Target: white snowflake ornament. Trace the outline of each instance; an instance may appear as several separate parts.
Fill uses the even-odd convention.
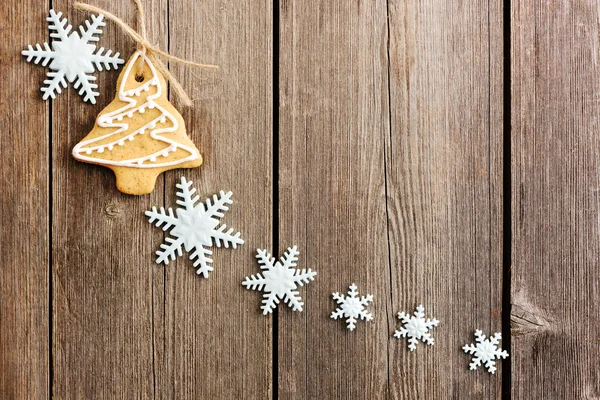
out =
[[[350,331],[354,330],[358,318],[368,321],[373,320],[373,315],[369,312],[366,311],[366,306],[374,300],[372,295],[363,296],[359,298],[356,284],[352,283],[349,288],[348,296],[337,293],[333,293],[333,297],[337,302],[339,306],[331,315],[331,318],[336,320],[339,318],[346,318],[347,327]]]
[[[79,26],[80,35],[77,31],[71,32],[72,27],[65,18],[61,18],[62,12],[57,13],[51,8],[50,15],[47,19],[49,23],[50,37],[54,39],[51,44],[52,48],[46,43],[33,46],[28,44],[28,50],[23,50],[22,54],[27,57],[27,62],[41,63],[44,67],[50,63],[49,67],[51,71],[47,73],[48,79],[44,81],[45,86],[41,88],[44,100],[56,97],[56,93],[62,93],[61,85],[65,89],[68,81],[74,84],[74,88],[79,90],[79,94],[84,96],[84,101],[88,101],[95,105],[98,94],[95,90],[98,86],[93,81],[97,78],[91,75],[96,69],[101,72],[103,68],[110,70],[111,66],[115,69],[124,62],[119,56],[118,52],[111,56],[112,51],[108,50],[104,54],[105,49],[101,46],[96,52],[96,45],[92,43],[100,39],[96,36],[102,33],[101,27],[105,26],[102,15],[92,15],[89,21],[85,21],[86,27]]]
[[[194,260],[193,266],[197,269],[196,273],[206,278],[213,268],[210,264],[214,261],[210,258],[213,252],[206,248],[215,245],[219,247],[223,246],[227,248],[231,245],[235,250],[237,245],[244,243],[238,231],[235,235],[233,229],[226,230],[226,225],[219,225],[219,219],[225,215],[221,212],[229,210],[228,205],[233,203],[231,199],[232,192],[220,191],[219,195],[213,195],[212,202],[209,197],[205,203],[198,202],[200,196],[194,195],[197,189],[191,188],[193,181],[187,181],[185,177],[181,177],[181,182],[175,185],[179,190],[176,195],[182,200],[177,200],[177,204],[183,207],[176,209],[176,216],[170,207],[167,213],[162,206],[159,212],[155,206],[144,214],[149,217],[149,222],[166,231],[171,228],[170,237],[165,238],[166,244],[161,244],[161,249],[155,253],[159,256],[155,262],[169,264],[169,260],[174,260],[176,256],[182,256],[182,247],[188,252],[193,251],[190,255],[190,259]]]
[[[297,246],[288,249],[278,262],[265,250],[257,249],[257,257],[260,267],[263,272],[246,278],[242,283],[247,289],[252,290],[264,291],[261,309],[264,315],[272,313],[281,299],[290,307],[295,311],[302,311],[303,302],[296,289],[313,280],[317,273],[310,269],[294,269],[297,265],[298,255]]]
[[[496,369],[494,360],[505,359],[509,356],[508,352],[499,348],[498,344],[501,339],[501,333],[496,333],[487,340],[485,335],[478,328],[475,332],[476,343],[463,346],[463,350],[467,353],[473,355],[470,365],[470,370],[475,370],[482,364],[486,367],[489,373],[494,374]]]
[[[422,305],[418,305],[413,316],[411,316],[404,312],[399,312],[398,317],[404,325],[401,329],[395,331],[394,336],[399,339],[408,337],[408,347],[411,351],[415,351],[418,341],[420,340],[428,345],[434,345],[434,339],[428,331],[439,325],[439,321],[436,319],[425,319],[424,308]]]

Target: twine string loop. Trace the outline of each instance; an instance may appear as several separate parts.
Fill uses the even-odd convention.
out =
[[[203,64],[193,62],[173,56],[159,49],[157,45],[153,45],[148,40],[143,6],[141,0],[134,0],[137,10],[137,20],[139,32],[132,28],[121,19],[115,15],[98,7],[79,2],[74,3],[75,8],[98,14],[103,14],[105,18],[109,19],[115,23],[137,43],[138,50],[142,51],[153,63],[155,66],[171,84],[172,88],[187,106],[191,106],[193,103],[179,82],[158,57],[162,57],[169,61],[195,67],[201,68],[218,69],[219,67],[215,65]],[[138,71],[141,72],[143,65],[143,57]]]

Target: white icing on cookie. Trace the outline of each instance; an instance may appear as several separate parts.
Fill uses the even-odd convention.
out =
[[[154,101],[162,95],[162,88],[154,66],[147,56],[143,52],[139,51],[132,56],[132,60],[128,65],[119,88],[119,99],[128,104],[116,110],[98,117],[97,122],[98,126],[118,129],[108,134],[81,142],[73,148],[73,157],[79,160],[91,162],[96,164],[138,168],[157,168],[177,165],[200,158],[200,153],[195,149],[159,135],[168,132],[175,132],[178,128],[178,120],[164,108]],[[85,156],[95,152],[100,153],[113,150],[115,145],[124,146],[126,140],[133,141],[135,136],[139,134],[144,134],[146,130],[150,130],[150,136],[154,139],[169,144],[169,147],[147,156],[132,159],[116,161]],[[125,117],[130,118],[138,112],[143,114],[148,109],[155,109],[160,111],[161,115],[133,132],[110,143],[99,145],[92,144],[129,130],[129,124],[121,122]],[[132,68],[138,57],[142,57],[152,71],[152,78],[139,87],[125,91],[125,86]],[[158,157],[165,157],[178,149],[186,150],[190,155],[182,159],[166,162],[157,162]],[[142,92],[148,92],[153,85],[157,88],[157,92],[147,97],[145,103],[138,105],[138,101],[132,97],[139,97]],[[168,128],[156,128],[158,123],[164,124],[168,120],[173,126]]]

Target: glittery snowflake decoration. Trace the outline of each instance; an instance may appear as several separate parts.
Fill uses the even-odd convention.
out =
[[[372,295],[363,296],[359,298],[356,284],[352,283],[349,288],[348,296],[337,293],[333,293],[333,297],[337,302],[339,306],[331,315],[331,319],[346,318],[347,328],[351,331],[355,329],[356,323],[358,318],[363,320],[370,321],[373,319],[373,315],[369,312],[367,312],[365,307],[374,300]]]
[[[476,330],[475,333],[476,343],[463,346],[463,350],[467,353],[473,355],[470,365],[470,370],[475,370],[482,364],[486,367],[489,373],[494,374],[496,370],[496,362],[493,360],[505,359],[510,355],[505,351],[498,347],[499,342],[501,339],[501,333],[496,333],[487,339],[481,330]]]
[[[113,57],[111,49],[107,51],[101,46],[96,52],[96,45],[91,43],[99,41],[99,37],[95,36],[102,33],[101,27],[105,26],[103,14],[98,16],[92,15],[89,21],[85,21],[86,28],[79,26],[80,35],[77,31],[71,32],[72,26],[68,24],[66,17],[61,19],[62,13],[57,13],[51,9],[50,16],[46,19],[49,23],[50,37],[54,39],[51,46],[44,42],[43,47],[39,44],[29,45],[27,50],[23,50],[22,54],[27,57],[27,62],[41,63],[44,67],[50,63],[49,67],[51,71],[47,73],[48,79],[44,80],[45,86],[41,88],[44,101],[50,97],[54,99],[57,93],[62,93],[61,85],[65,89],[68,81],[74,84],[74,88],[79,90],[79,94],[84,96],[84,101],[89,101],[94,105],[99,94],[96,90],[98,86],[94,82],[96,77],[89,75],[97,70],[102,71],[103,67],[108,70],[112,67],[116,70],[118,65],[124,62],[119,56],[118,51]]]
[[[395,331],[394,336],[399,339],[408,337],[408,347],[411,351],[415,350],[418,342],[420,340],[428,345],[434,345],[434,340],[429,332],[434,327],[438,326],[439,321],[435,319],[425,319],[424,308],[421,304],[416,309],[413,316],[411,316],[404,312],[399,312],[398,317],[404,325],[401,329]]]
[[[212,199],[208,198],[204,203],[198,201],[200,196],[194,195],[197,189],[191,188],[192,182],[182,177],[181,182],[175,185],[179,190],[176,195],[180,198],[175,202],[183,208],[176,208],[176,216],[170,207],[166,213],[162,206],[159,210],[155,207],[145,213],[149,218],[149,222],[166,231],[171,228],[170,237],[165,238],[165,244],[161,244],[156,262],[169,264],[169,260],[173,260],[178,256],[182,256],[182,247],[189,253],[193,250],[189,259],[194,260],[193,266],[197,269],[196,273],[206,278],[209,272],[213,270],[211,256],[213,252],[206,248],[214,245],[235,248],[239,244],[244,244],[239,232],[235,233],[233,229],[226,230],[226,225],[219,225],[219,219],[225,215],[221,212],[229,210],[228,205],[233,203],[231,199],[232,192],[225,193],[221,190],[219,195],[214,195]]]
[[[257,257],[260,267],[263,272],[246,278],[242,283],[247,289],[253,290],[264,291],[261,309],[264,315],[271,313],[277,306],[282,298],[294,311],[302,311],[303,302],[296,288],[313,280],[317,273],[308,269],[296,269],[299,253],[296,246],[289,248],[282,258],[278,261],[264,250],[257,249]]]

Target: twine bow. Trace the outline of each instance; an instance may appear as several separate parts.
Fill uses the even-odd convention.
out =
[[[159,49],[156,45],[152,45],[149,41],[147,37],[143,5],[140,0],[134,0],[138,11],[137,17],[140,33],[129,26],[123,20],[111,13],[98,7],[83,3],[77,2],[74,4],[74,8],[88,11],[92,13],[102,14],[108,19],[114,22],[126,32],[137,44],[139,50],[143,51],[156,67],[171,84],[172,88],[188,107],[192,105],[192,101],[178,81],[165,65],[157,56],[163,57],[167,60],[186,65],[202,68],[218,69],[220,67],[213,65],[201,64],[182,59],[171,55]],[[140,69],[144,65],[140,63]]]

